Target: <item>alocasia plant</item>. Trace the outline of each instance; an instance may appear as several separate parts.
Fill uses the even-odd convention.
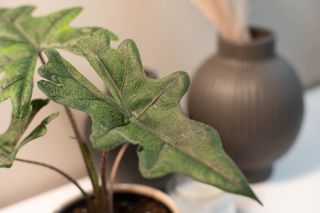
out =
[[[20,161],[32,163],[52,168],[72,181],[81,191],[86,198],[90,212],[103,212],[107,209],[112,213],[112,186],[108,198],[109,206],[102,204],[107,197],[105,190],[104,165],[107,156],[107,152],[121,145],[125,146],[129,143],[138,145],[139,167],[143,176],[147,178],[153,178],[176,172],[184,174],[227,191],[247,196],[258,200],[250,188],[245,178],[235,164],[223,151],[218,133],[211,127],[188,118],[181,113],[179,103],[189,86],[189,76],[184,72],[176,72],[162,79],[150,79],[144,72],[138,49],[132,40],[127,40],[121,43],[118,48],[112,48],[109,43],[118,37],[109,31],[96,28],[73,28],[68,25],[79,12],[79,7],[60,11],[44,17],[34,17],[30,14],[34,8],[29,6],[12,9],[0,9],[0,72],[4,72],[4,76],[0,81],[0,102],[11,98],[13,109],[11,124],[6,132],[0,136],[0,167],[10,167],[15,159],[16,154],[21,147],[30,141],[46,133],[46,124],[54,118],[56,114],[49,116],[25,138],[20,140],[32,119],[41,108],[47,104],[46,100],[32,100],[33,79],[36,62],[39,57],[44,65],[39,69],[39,73],[45,80],[38,81],[38,86],[51,100],[64,105],[72,125],[83,156],[94,190],[95,200],[91,200],[89,195],[69,176],[56,168],[44,164],[21,159]],[[75,121],[69,107],[85,112],[91,116],[93,122],[91,140],[96,149],[102,151],[101,186],[87,147],[80,135]],[[73,66],[66,60],[62,58],[55,48],[62,48],[85,57],[103,81],[109,90],[110,96],[100,91]],[[47,64],[40,53],[44,50],[48,60]],[[111,174],[110,187],[113,179]]]

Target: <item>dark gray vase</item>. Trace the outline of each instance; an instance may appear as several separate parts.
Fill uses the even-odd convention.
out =
[[[188,104],[190,117],[208,124],[217,129],[220,134],[224,148],[240,167],[250,181],[254,182],[266,179],[271,173],[273,162],[284,154],[291,146],[300,128],[303,115],[303,92],[301,84],[292,67],[275,52],[275,40],[272,33],[264,29],[252,28],[253,41],[247,44],[239,45],[220,39],[218,52],[206,62],[196,74],[192,82]]]

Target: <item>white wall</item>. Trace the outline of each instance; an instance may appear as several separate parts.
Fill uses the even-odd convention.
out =
[[[93,25],[106,27],[119,35],[121,39],[133,38],[139,47],[145,66],[158,72],[160,76],[179,70],[186,70],[192,75],[201,62],[215,50],[215,32],[212,26],[188,0],[69,0],[1,0],[0,7],[15,6],[27,3],[37,5],[38,9],[35,14],[42,14],[62,8],[80,5],[85,8],[83,12],[74,22],[75,26]],[[320,18],[317,14],[320,3],[316,0],[301,1],[297,0],[274,0],[262,1],[256,0],[251,2],[251,19],[253,23],[265,25],[277,30],[280,52],[287,56],[300,70],[301,74],[310,74],[304,76],[304,81],[315,80],[316,75],[320,76],[319,72],[320,62],[320,46],[318,40],[320,32],[320,26],[316,21]],[[50,125],[48,135],[28,145],[19,153],[20,157],[53,163],[76,177],[80,177],[85,174],[76,144],[68,137],[73,135],[61,107],[51,102],[47,110],[44,110],[38,118],[47,114],[51,111],[61,111],[60,117]],[[4,206],[63,183],[64,179],[50,171],[41,168],[37,168],[16,163],[11,170],[0,169],[0,207]],[[91,71],[87,63],[81,58],[66,54],[69,58],[95,82],[103,88],[102,84]],[[0,132],[4,131],[6,126],[9,122],[9,109],[11,105],[7,102],[0,104]],[[83,127],[85,116],[77,112],[78,123]],[[36,88],[35,97],[44,97]]]
[[[319,42],[320,34],[320,23],[319,25],[320,15],[319,11],[320,7],[320,0],[306,0],[302,1],[296,0],[251,0],[251,22],[271,28],[275,31],[278,39],[278,46],[279,52],[287,58],[296,68],[302,79],[305,86],[308,87],[320,82],[320,40]]]

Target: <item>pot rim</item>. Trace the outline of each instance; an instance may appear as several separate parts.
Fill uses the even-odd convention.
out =
[[[114,192],[129,192],[134,194],[143,195],[154,199],[160,202],[166,206],[173,213],[180,213],[177,206],[170,196],[169,196],[163,192],[155,188],[148,186],[140,184],[128,183],[116,183],[114,186]],[[69,205],[83,197],[82,195],[78,195],[65,201],[65,202],[53,212],[58,213],[64,208],[64,207]]]

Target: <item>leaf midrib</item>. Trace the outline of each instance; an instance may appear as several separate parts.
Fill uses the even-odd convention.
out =
[[[215,171],[215,173],[225,180],[229,182],[232,182],[224,175],[217,172],[216,172],[214,168],[213,168],[205,162],[202,161],[193,156],[191,152],[191,154],[180,149],[178,149],[173,145],[174,144],[167,142],[171,140],[165,139],[168,138],[164,135],[155,131],[149,127],[139,120],[137,120],[133,122],[133,123],[137,124],[139,127],[148,132],[149,132],[159,138],[164,144],[160,149],[159,154],[157,157],[157,159],[154,164],[155,165],[158,161],[160,157],[162,150],[163,149],[165,144],[169,145],[169,146],[185,155],[186,155],[194,160],[194,161],[199,162],[205,166],[210,170],[211,170]]]
[[[146,106],[139,115],[136,116],[136,119],[138,119],[144,115],[148,110],[149,109],[158,101],[156,100],[159,100],[161,96],[165,94],[169,89],[171,89],[178,80],[179,79],[177,79],[173,80],[165,89],[164,87],[164,90],[159,93],[150,103],[146,104]]]
[[[108,71],[109,70],[107,66],[97,55],[94,55],[98,57],[96,57],[97,62],[102,66],[105,71],[106,69],[106,73],[108,80],[112,85],[114,89],[117,94],[116,93],[118,100],[119,98],[120,104],[120,108],[126,112],[126,117],[130,117],[131,114],[130,113],[124,102],[123,97],[121,91],[120,91],[112,77]]]
[[[12,23],[12,25],[17,31],[20,35],[21,36],[26,40],[24,41],[27,41],[35,50],[39,50],[39,49],[38,45],[33,42],[32,41],[23,30],[18,27],[20,26],[17,26],[16,21],[16,19],[14,19]],[[17,19],[19,17],[18,15]]]
[[[25,89],[28,89],[25,87],[26,81],[27,83],[27,79],[26,75],[27,76],[31,73],[32,73],[32,77],[33,77],[33,73],[34,72],[30,72],[30,68],[32,68],[32,65],[34,61],[32,60],[37,60],[37,56],[31,56],[28,64],[27,63],[26,68],[25,78],[22,79],[23,83],[22,81],[23,86],[22,84],[22,89],[19,93],[19,98],[21,103],[22,101],[22,96],[23,96],[22,94],[24,93]],[[31,86],[33,87],[33,80]]]
[[[13,85],[11,84],[14,84],[19,81],[23,81],[23,86],[24,88],[26,78],[25,78],[28,74],[29,72],[27,71],[26,73],[22,73],[14,78],[6,84],[5,85],[4,87],[0,88],[2,91],[11,86]],[[29,64],[25,67],[30,67],[30,65],[31,65],[33,61],[32,60],[35,57],[33,56],[28,56],[30,57],[26,57],[26,58],[30,58],[31,60],[29,60]],[[24,58],[22,58],[22,59],[26,59]]]
[[[166,88],[151,101],[142,112],[140,115],[134,115],[134,112],[130,114],[132,115],[128,118],[129,122],[130,123],[124,123],[120,125],[116,126],[111,129],[109,129],[103,134],[101,135],[105,135],[106,134],[113,129],[116,129],[118,127],[127,125],[131,123],[131,122],[138,121],[148,110],[149,109],[154,105],[159,98],[167,92],[170,88],[174,86],[174,84],[177,80],[176,78],[172,83],[167,86],[167,88]],[[124,112],[123,111],[121,107],[119,107],[115,102],[116,108],[120,110],[120,112]],[[99,138],[96,140],[101,140],[99,139],[103,137],[103,136]],[[113,99],[111,99],[113,103]]]
[[[9,37],[1,36],[0,37],[0,41],[6,42],[17,43],[30,45],[29,41],[16,40]]]

